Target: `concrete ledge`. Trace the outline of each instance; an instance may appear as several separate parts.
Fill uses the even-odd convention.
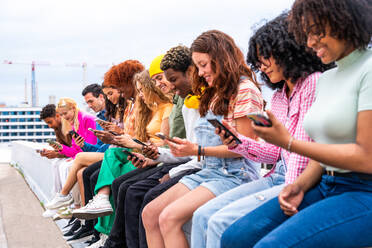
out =
[[[50,147],[47,144],[23,141],[13,141],[11,149],[11,164],[20,170],[31,189],[34,192],[41,202],[45,203],[54,197],[53,193],[54,179],[54,174],[51,162],[52,160],[42,157],[37,153],[36,154],[36,149],[41,149]]]

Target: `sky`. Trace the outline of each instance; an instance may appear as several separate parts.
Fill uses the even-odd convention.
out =
[[[203,32],[212,29],[218,29],[230,35],[246,55],[249,38],[255,29],[291,7],[294,0],[262,0],[258,1],[246,0],[190,0],[186,1],[174,0],[145,1],[141,0],[132,1],[124,0],[66,0],[62,1],[50,0],[0,0],[0,101],[9,106],[20,105],[25,97],[25,80],[28,86],[28,98],[30,102],[31,82],[31,62],[35,60],[36,66],[36,81],[38,86],[39,106],[48,104],[50,95],[54,95],[57,100],[61,97],[73,97],[80,105],[84,104],[81,94],[84,83],[102,83],[104,74],[111,66],[129,59],[137,59],[148,68],[153,58],[180,44],[190,46],[193,40]],[[83,83],[83,70],[81,64],[87,63],[86,79]],[[4,64],[3,60],[12,61],[14,64]]]

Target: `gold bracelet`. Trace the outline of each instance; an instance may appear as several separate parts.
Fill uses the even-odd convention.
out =
[[[292,143],[294,139],[292,136],[291,136],[288,143],[287,148],[288,151],[291,152],[291,149]]]

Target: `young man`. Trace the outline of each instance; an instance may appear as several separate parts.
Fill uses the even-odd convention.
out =
[[[56,111],[56,106],[53,104],[48,104],[42,108],[42,110],[40,114],[40,119],[44,121],[48,126],[48,127],[53,129],[55,133],[57,142],[69,146],[71,146],[71,137],[64,135],[61,130],[62,130],[61,116]],[[46,157],[50,159],[57,158],[65,158],[65,156],[56,151],[44,149],[40,154],[42,156]]]

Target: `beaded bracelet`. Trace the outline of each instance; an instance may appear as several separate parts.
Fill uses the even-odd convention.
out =
[[[294,139],[292,136],[291,136],[288,143],[287,148],[287,150],[291,152],[291,149],[292,143]]]

